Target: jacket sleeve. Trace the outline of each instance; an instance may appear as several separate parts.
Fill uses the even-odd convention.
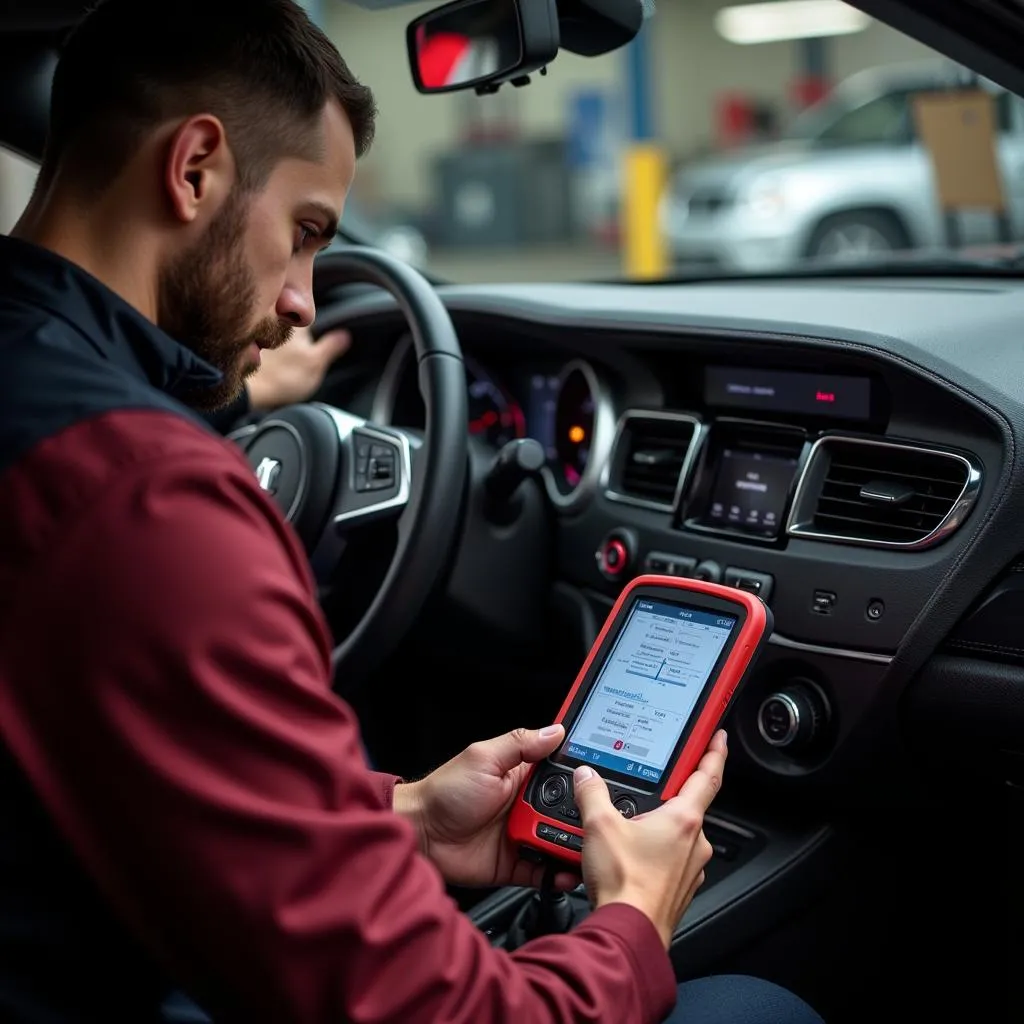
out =
[[[570,934],[539,939],[511,955],[495,950],[449,898],[436,869],[418,852],[412,827],[388,807],[392,782],[367,770],[353,713],[329,688],[329,645],[301,549],[245,466],[227,446],[212,441],[208,457],[169,458],[120,476],[99,502],[59,539],[35,585],[46,604],[26,600],[5,641],[9,680],[0,684],[0,730],[56,824],[108,900],[135,933],[218,1021],[285,1021],[312,1024],[349,1020],[402,1024],[488,1024],[500,1022],[656,1022],[670,1010],[676,991],[670,962],[649,920],[628,905],[604,906]],[[41,644],[30,616],[42,615],[57,643]]]

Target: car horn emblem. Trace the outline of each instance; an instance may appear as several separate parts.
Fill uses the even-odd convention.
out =
[[[282,464],[277,460],[265,456],[256,468],[255,473],[260,488],[272,495],[276,493],[278,480]]]

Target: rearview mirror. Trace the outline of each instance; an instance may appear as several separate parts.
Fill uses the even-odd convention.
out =
[[[407,45],[414,84],[419,92],[430,94],[472,89],[480,93],[494,92],[504,83],[525,84],[533,71],[543,70],[557,54],[559,46],[559,28],[555,0],[455,0],[416,18],[407,28]]]

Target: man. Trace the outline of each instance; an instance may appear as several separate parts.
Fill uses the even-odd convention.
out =
[[[517,732],[473,746],[423,780],[410,784],[368,771],[352,711],[329,689],[329,643],[300,547],[238,453],[192,412],[229,404],[267,352],[313,320],[313,255],[332,237],[360,153],[371,143],[373,99],[293,0],[106,0],[90,14],[66,45],[53,82],[50,136],[36,191],[12,238],[0,240],[0,474],[0,866],[0,1019],[7,1021],[152,1021],[168,990],[180,985],[218,1021],[326,1022],[659,1021],[677,997],[667,947],[711,853],[700,823],[722,780],[726,750],[720,734],[680,796],[656,812],[627,822],[614,811],[601,778],[581,768],[575,788],[588,835],[583,872],[597,910],[571,934],[539,939],[511,955],[495,951],[446,896],[443,884],[532,883],[537,875],[505,840],[504,816],[527,763],[545,757],[563,739],[560,727]],[[753,1020],[774,999],[775,1019],[811,1021],[815,1015],[783,991],[743,979],[682,989],[687,1020]]]

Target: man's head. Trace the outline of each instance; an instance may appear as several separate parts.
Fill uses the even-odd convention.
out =
[[[136,232],[122,259],[151,255],[151,266],[140,271],[154,279],[133,286],[150,297],[148,312],[168,333],[225,372],[219,393],[194,397],[204,405],[221,404],[239,391],[244,376],[259,364],[256,348],[282,344],[294,326],[313,320],[312,260],[333,235],[356,164],[372,140],[375,112],[371,91],[357,82],[335,48],[293,0],[176,0],[171,4],[140,0],[102,0],[69,36],[53,78],[49,140],[33,203],[45,206],[54,196],[84,212],[103,211],[114,237]],[[117,251],[96,258],[111,278],[131,279],[132,267],[116,266]]]

